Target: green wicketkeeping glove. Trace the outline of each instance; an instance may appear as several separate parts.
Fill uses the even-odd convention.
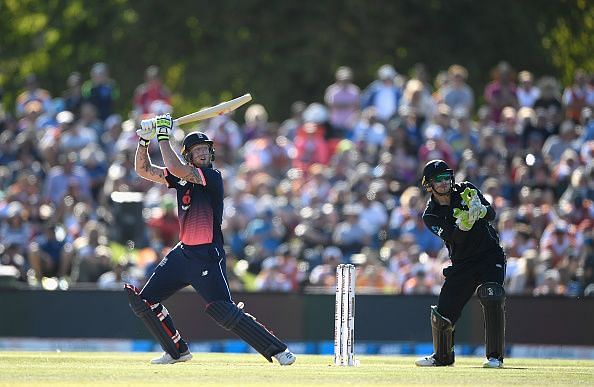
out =
[[[471,219],[469,215],[469,211],[462,210],[458,208],[454,208],[453,213],[453,214],[456,219],[456,224],[459,229],[463,231],[469,231],[473,226],[476,220]]]
[[[463,201],[468,208],[469,218],[473,223],[485,216],[487,212],[487,208],[481,203],[477,190],[467,187],[461,195]]]

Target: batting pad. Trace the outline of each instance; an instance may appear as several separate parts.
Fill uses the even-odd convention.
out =
[[[234,304],[226,301],[216,301],[207,305],[205,312],[225,329],[233,332],[246,342],[262,355],[270,362],[272,362],[272,356],[284,351],[288,347],[269,331],[252,316],[246,313]]]
[[[437,306],[431,306],[431,321],[434,350],[434,357],[440,365],[448,365],[453,364],[455,359],[453,337],[454,328],[450,320],[442,316],[437,310]]]
[[[165,352],[172,356],[175,360],[180,358],[180,353],[178,347],[169,333],[165,331],[163,324],[152,310],[145,300],[140,297],[136,288],[126,283],[125,288],[127,292],[130,306],[133,311],[145,325],[149,331],[159,343]]]
[[[502,360],[504,355],[505,329],[505,291],[501,284],[494,282],[488,282],[481,285],[477,288],[477,294],[483,310],[485,331],[486,351],[486,357],[491,359],[491,357]]]

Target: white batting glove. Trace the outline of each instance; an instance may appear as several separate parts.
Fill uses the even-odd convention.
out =
[[[156,121],[153,117],[153,119],[141,120],[141,128],[136,131],[136,132],[140,139],[139,140],[140,145],[147,147],[149,144],[151,139],[156,136]]]
[[[170,134],[172,131],[173,124],[173,120],[168,112],[163,115],[159,115],[155,118],[156,122],[156,126],[157,136],[158,141],[168,141]]]

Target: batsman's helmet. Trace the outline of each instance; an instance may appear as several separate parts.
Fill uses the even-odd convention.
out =
[[[205,133],[197,131],[189,133],[184,137],[182,144],[181,153],[185,160],[189,162],[191,161],[188,157],[189,151],[193,146],[206,143],[210,146],[211,161],[215,161],[215,151],[213,142]]]
[[[438,175],[446,173],[450,174],[452,185],[453,183],[453,171],[444,160],[435,159],[430,161],[424,166],[422,180],[422,186],[426,189],[430,187],[433,180]]]

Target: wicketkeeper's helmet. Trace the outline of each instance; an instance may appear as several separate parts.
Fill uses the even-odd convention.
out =
[[[424,166],[422,180],[422,186],[426,189],[430,187],[433,180],[438,175],[446,173],[450,174],[451,184],[453,184],[453,171],[444,160],[435,159],[430,161]]]
[[[186,161],[191,162],[188,158],[189,151],[193,146],[206,143],[209,144],[211,157],[211,161],[215,161],[215,151],[213,142],[204,132],[195,131],[186,135],[183,140],[181,151],[182,155]]]

